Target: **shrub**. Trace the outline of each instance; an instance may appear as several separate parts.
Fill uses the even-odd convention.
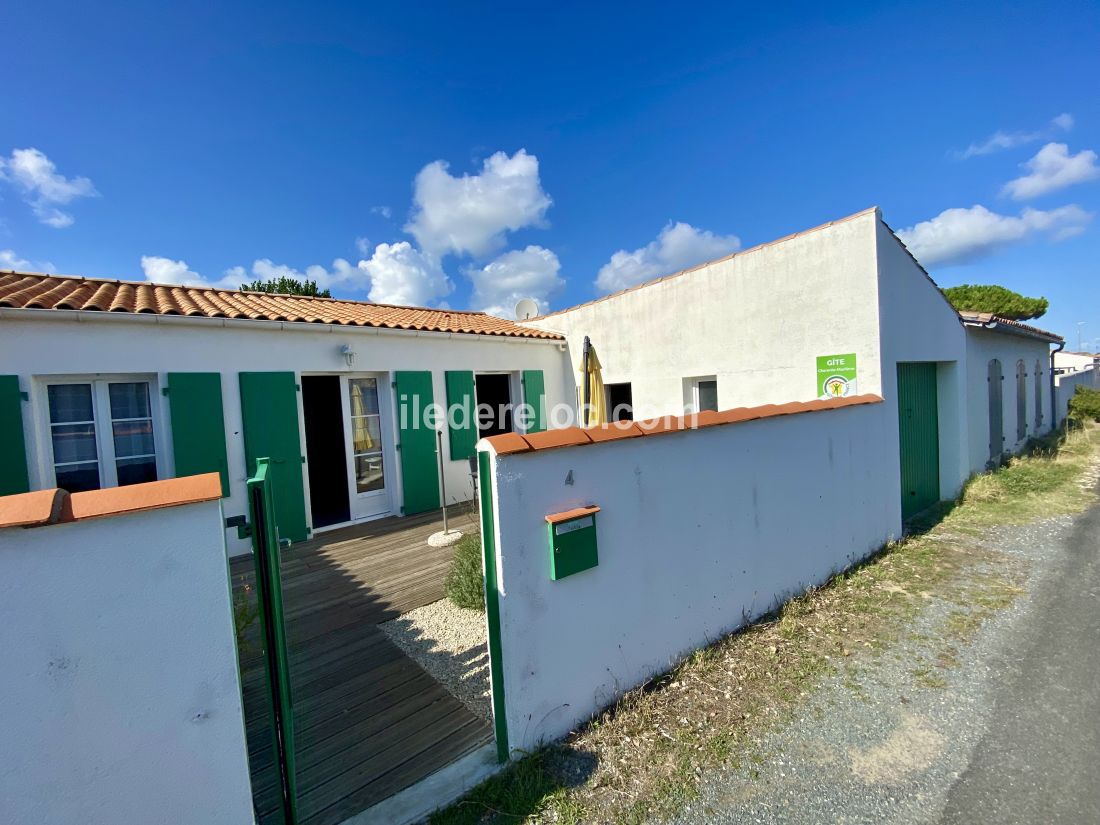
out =
[[[1078,385],[1069,403],[1069,413],[1072,418],[1083,421],[1088,420],[1100,422],[1100,390],[1092,389]]]
[[[445,592],[455,605],[464,608],[474,609],[484,612],[484,579],[480,533],[465,534],[455,547],[453,559],[445,583]]]

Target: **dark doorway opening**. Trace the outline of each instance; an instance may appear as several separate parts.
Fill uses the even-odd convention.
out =
[[[513,431],[512,419],[510,377],[508,374],[475,375],[475,385],[479,437],[483,438]]]
[[[632,395],[632,388],[630,382],[606,384],[608,407],[608,413],[611,421],[633,420]]]
[[[340,381],[339,376],[302,376],[302,391],[311,511],[313,527],[318,528],[350,521],[350,505],[348,485],[348,475]]]

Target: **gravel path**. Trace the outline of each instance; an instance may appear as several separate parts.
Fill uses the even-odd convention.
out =
[[[479,611],[459,608],[446,598],[414,610],[378,626],[392,641],[478,716],[491,721],[488,662],[485,615]]]
[[[791,721],[759,739],[754,752],[744,753],[739,766],[703,780],[699,797],[674,820],[681,825],[705,823],[755,823],[1100,822],[1100,690],[1097,681],[1100,660],[1100,506],[1081,517],[1060,517],[1033,524],[992,530],[986,542],[1028,568],[1025,594],[987,620],[973,642],[954,651],[959,664],[942,670],[931,666],[946,644],[936,633],[956,605],[936,601],[928,605],[906,640],[877,657],[865,656],[852,673],[838,675],[818,689]]]

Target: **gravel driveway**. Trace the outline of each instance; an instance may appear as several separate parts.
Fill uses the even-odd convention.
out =
[[[680,813],[677,823],[926,823],[931,822],[1100,823],[1100,504],[1084,514],[991,531],[986,541],[1028,569],[1024,594],[985,622],[973,643],[956,650],[957,665],[936,671],[936,681],[926,680],[923,665],[944,654],[939,631],[953,604],[931,603],[905,641],[877,657],[867,656],[853,673],[839,675],[820,687],[789,723],[765,735],[734,769],[703,779],[699,797]]]

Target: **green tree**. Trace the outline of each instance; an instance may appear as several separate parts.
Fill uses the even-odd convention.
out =
[[[255,280],[250,283],[242,284],[240,288],[246,291],[260,292],[276,294],[310,296],[314,297],[331,298],[331,292],[327,289],[319,290],[316,281],[306,280],[302,281],[284,276],[266,281]]]
[[[1006,288],[996,285],[977,285],[965,284],[944,289],[944,294],[957,311],[963,311],[991,313],[1014,320],[1021,321],[1040,317],[1046,313],[1049,304],[1048,299],[1027,297]]]

